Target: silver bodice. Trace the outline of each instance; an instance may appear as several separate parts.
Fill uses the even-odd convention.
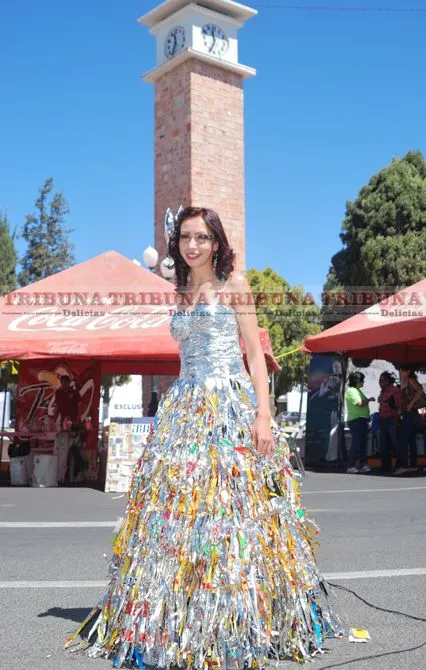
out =
[[[230,307],[220,304],[209,304],[201,303],[196,305],[188,313],[182,310],[178,312],[172,317],[171,326],[172,337],[180,343],[181,367],[180,378],[195,378],[201,381],[210,378],[224,378],[234,375],[240,375],[247,376],[243,360],[240,344],[240,335],[235,311]]]

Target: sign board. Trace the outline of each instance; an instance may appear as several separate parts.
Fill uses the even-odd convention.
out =
[[[108,418],[115,417],[123,418],[127,417],[131,419],[137,417],[143,418],[143,409],[142,398],[143,394],[142,383],[142,377],[139,375],[131,375],[129,381],[121,386],[112,386],[111,393],[108,409]],[[105,416],[104,411],[102,416]]]
[[[154,417],[120,417],[116,418],[111,418],[109,429],[107,462],[105,488],[105,492],[128,492],[131,478],[132,469],[141,455],[143,447],[146,443]]]
[[[342,456],[339,452],[339,419],[342,407],[343,371],[343,361],[338,355],[315,355],[311,356],[308,378],[307,418],[306,429],[305,452],[305,466],[340,466]]]
[[[82,360],[50,360],[21,361],[17,386],[17,399],[16,418],[17,430],[21,432],[25,425],[33,433],[61,431],[63,418],[56,407],[56,393],[60,387],[60,376],[69,376],[70,386],[74,388],[77,393],[78,401],[77,422],[83,424],[87,418],[91,417],[91,430],[87,432],[85,439],[85,450],[96,452],[98,447],[98,427],[100,384],[101,379],[100,364],[95,362]]]

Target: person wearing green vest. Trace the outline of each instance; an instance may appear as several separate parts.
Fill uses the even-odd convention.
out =
[[[365,474],[371,472],[371,468],[367,465],[367,442],[370,414],[368,405],[375,398],[366,398],[361,389],[364,383],[365,377],[363,373],[356,371],[349,374],[348,387],[345,393],[345,397],[347,410],[347,421],[351,434],[351,447],[347,459],[347,473],[352,474]],[[358,458],[359,460],[359,469],[356,464]]]

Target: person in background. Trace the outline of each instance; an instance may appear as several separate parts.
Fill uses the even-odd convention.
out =
[[[413,369],[407,365],[402,365],[400,368],[400,377],[402,400],[402,407],[403,411],[402,416],[404,435],[410,455],[410,467],[413,471],[417,469],[417,433],[420,432],[420,419],[418,411],[415,407],[416,403],[422,398],[424,392],[422,386],[419,382]]]
[[[78,426],[79,410],[79,395],[76,389],[72,386],[68,375],[60,375],[60,386],[55,393],[55,397],[56,417],[59,417],[60,427],[55,436],[54,450],[57,460],[57,478],[59,484],[66,482],[70,475],[69,460],[70,445],[72,441],[72,431],[76,430]],[[71,427],[68,423],[69,419],[71,422]]]
[[[367,443],[370,414],[368,403],[374,401],[374,398],[366,398],[361,389],[364,383],[365,377],[363,373],[356,371],[349,374],[348,387],[345,393],[345,397],[347,409],[347,421],[351,434],[351,446],[347,460],[347,473],[352,474],[365,474],[371,472],[371,468],[367,464]],[[359,460],[359,469],[356,465],[357,457]]]
[[[62,430],[64,427],[64,421],[66,418],[70,418],[74,429],[78,423],[79,395],[75,388],[72,387],[70,383],[70,378],[67,374],[60,377],[60,386],[55,393],[55,401],[57,412],[60,416]]]
[[[400,421],[402,399],[400,389],[395,386],[396,378],[392,373],[385,371],[380,375],[379,382],[381,392],[378,399],[379,403],[380,440],[381,456],[382,465],[381,469],[384,474],[388,474],[392,472],[391,452],[394,451],[397,457],[397,468],[393,474],[399,475],[407,472],[408,459],[406,446],[401,438],[401,419]]]
[[[151,398],[150,403],[148,407],[147,416],[149,417],[153,417],[156,415],[159,403],[158,394],[157,390],[156,392],[154,389],[151,393]]]

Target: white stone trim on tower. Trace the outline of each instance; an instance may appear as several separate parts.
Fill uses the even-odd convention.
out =
[[[230,0],[203,0],[198,3],[190,0],[170,0],[162,5],[157,9],[163,9],[162,13],[149,12],[149,21],[146,16],[139,19],[140,23],[149,24],[149,32],[156,37],[156,61],[155,68],[162,67],[168,60],[174,60],[186,50],[198,52],[205,55],[220,58],[221,62],[239,65],[238,32],[244,25],[243,12],[235,12],[235,6],[239,8],[244,7]],[[245,78],[254,74],[251,68],[246,68]],[[234,12],[228,11],[231,5]]]
[[[223,69],[240,75],[245,79],[250,78],[256,75],[256,69],[236,63],[232,63],[208,54],[204,54],[194,49],[188,48],[180,54],[145,73],[141,78],[148,83],[154,83],[157,79],[184,62],[190,58],[194,58],[217,66]]]
[[[191,3],[151,27],[149,33],[155,36],[159,34],[165,25],[168,27],[174,23],[179,23],[188,16],[194,16],[194,8],[205,17],[209,17],[215,21],[224,16],[218,12],[208,9],[202,6]],[[228,25],[231,25],[238,29],[242,28],[245,22],[226,16],[226,21]]]
[[[202,0],[201,6],[208,9],[222,13],[222,14],[238,20],[245,21],[257,15],[257,10],[231,0]],[[193,0],[166,0],[163,3],[138,19],[139,23],[151,27],[168,17],[189,4],[198,4],[191,1]]]

